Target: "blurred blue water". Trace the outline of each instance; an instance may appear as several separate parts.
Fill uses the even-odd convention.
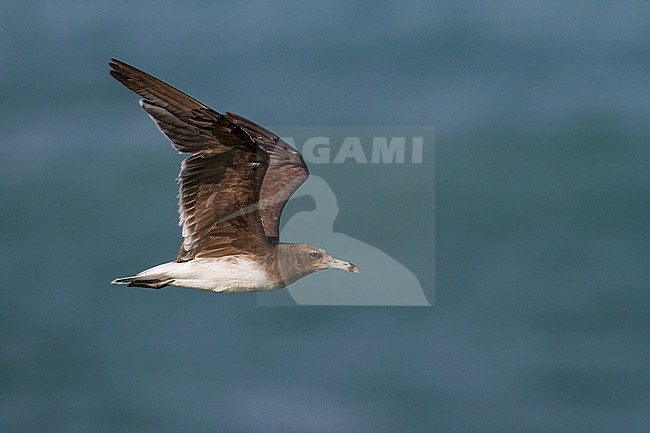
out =
[[[5,2],[0,5],[0,196],[4,204],[0,216],[0,431],[142,432],[147,431],[528,431],[617,432],[647,431],[650,419],[649,307],[650,186],[647,118],[650,111],[648,6],[644,4],[538,3],[313,3],[284,2],[208,3]],[[258,308],[253,295],[221,296],[176,288],[157,292],[109,287],[111,278],[172,258],[178,244],[174,175],[180,164],[130,95],[107,75],[108,58],[120,57],[164,78],[216,108],[238,112],[266,125],[434,125],[436,129],[436,307],[420,309],[344,308]],[[395,217],[417,211],[421,179],[410,179],[407,166],[400,174],[412,192],[372,190],[373,180],[338,173],[332,184],[340,201],[338,228],[360,239],[374,239],[377,226],[387,233],[380,246],[416,268],[432,266],[415,239],[401,240]],[[345,186],[363,182],[364,194],[346,194]],[[329,178],[325,165],[317,174]]]

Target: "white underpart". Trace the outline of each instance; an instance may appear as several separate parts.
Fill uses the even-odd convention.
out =
[[[233,293],[275,289],[279,287],[271,281],[265,269],[258,263],[248,259],[235,257],[225,257],[223,258],[198,258],[185,262],[169,262],[146,270],[138,274],[138,276],[149,276],[159,279],[170,278],[174,280],[171,285],[228,293]]]

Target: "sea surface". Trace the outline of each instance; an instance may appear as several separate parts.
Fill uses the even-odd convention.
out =
[[[568,2],[64,2],[0,2],[0,432],[10,432],[647,432],[650,427],[650,32],[650,6],[644,3]],[[109,76],[107,62],[114,56],[155,74],[219,110],[236,112],[265,125],[378,126],[435,127],[435,148],[425,148],[423,164],[313,164],[312,173],[326,180],[337,198],[338,214],[333,230],[385,252],[417,275],[431,307],[258,306],[256,294],[220,295],[176,288],[153,291],[111,286],[109,281],[174,258],[179,244],[175,178],[180,160],[137,104],[137,98]],[[299,197],[287,207],[287,216],[315,209]]]

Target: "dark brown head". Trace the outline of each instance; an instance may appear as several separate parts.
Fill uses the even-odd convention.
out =
[[[279,243],[277,247],[278,269],[283,280],[286,285],[290,284],[305,276],[317,271],[327,269],[340,269],[355,273],[359,272],[358,268],[354,265],[346,261],[335,258],[321,248],[306,244]]]

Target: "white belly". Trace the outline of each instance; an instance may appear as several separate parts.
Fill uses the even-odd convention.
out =
[[[226,293],[233,293],[275,289],[280,287],[269,279],[267,272],[259,263],[244,258],[230,257],[222,258],[199,258],[186,262],[171,262],[160,265],[141,272],[138,276],[165,276],[174,280],[171,285],[180,286]]]

